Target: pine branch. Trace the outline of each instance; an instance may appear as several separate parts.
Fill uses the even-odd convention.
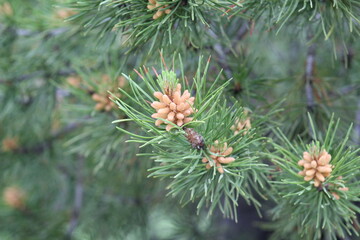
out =
[[[224,71],[226,78],[231,78],[232,74],[232,72],[231,68],[228,63],[226,57],[226,52],[228,52],[228,51],[224,49],[222,45],[219,43],[218,43],[213,46],[213,48],[218,56],[217,61],[221,67]],[[213,31],[209,30],[209,33],[215,38],[217,38],[217,36]]]
[[[73,131],[82,126],[82,124],[78,122],[74,122],[67,125],[63,128],[57,131],[52,134],[50,140],[54,140],[63,136]],[[87,119],[90,117],[86,117],[83,119]]]
[[[307,107],[308,111],[313,113],[315,105],[313,91],[314,70],[315,64],[315,60],[316,48],[315,44],[312,44],[308,49],[307,53],[305,71],[305,90]]]
[[[76,73],[76,71],[72,69],[63,69],[53,74],[46,71],[36,71],[32,73],[26,74],[19,76],[8,79],[10,80],[0,79],[0,84],[9,84],[21,82],[27,80],[32,79],[36,77],[43,77],[47,78],[51,76],[65,77]]]
[[[259,161],[258,152],[262,145],[263,138],[254,130],[259,129],[248,120],[247,127],[240,121],[245,118],[243,109],[238,101],[231,107],[227,107],[226,99],[221,99],[228,81],[218,87],[219,76],[218,74],[212,85],[207,86],[207,72],[209,68],[209,60],[202,71],[202,61],[200,57],[197,73],[191,86],[185,79],[178,79],[175,73],[168,70],[156,75],[156,80],[145,67],[137,72],[144,82],[141,86],[131,78],[127,78],[133,90],[131,94],[120,89],[121,93],[127,96],[132,103],[124,101],[120,98],[116,99],[119,107],[129,118],[124,121],[135,121],[146,135],[139,135],[122,128],[117,129],[132,136],[131,141],[143,144],[142,146],[151,145],[154,150],[150,153],[141,154],[153,158],[158,164],[150,169],[152,177],[167,178],[172,180],[168,188],[171,196],[178,197],[183,204],[198,200],[198,212],[203,206],[208,206],[210,215],[217,206],[225,216],[237,220],[237,214],[235,210],[239,197],[243,197],[249,204],[253,204],[256,208],[260,207],[259,201],[253,196],[255,192],[264,197],[262,189],[265,184],[266,165]],[[178,113],[172,118],[173,110],[182,111],[180,106],[187,106],[181,103],[182,99],[190,99],[187,104],[197,111],[185,113]],[[190,93],[196,87],[196,92],[195,96],[190,98]],[[191,117],[188,123],[183,121],[185,115]],[[182,97],[180,90],[186,88]]]
[[[204,37],[205,29],[209,27],[210,20],[219,22],[221,15],[232,10],[235,6],[240,7],[241,5],[236,1],[231,0],[223,1],[204,0],[200,3],[196,0],[155,1],[158,5],[145,1],[133,1],[129,0],[109,1],[96,0],[92,1],[75,1],[69,6],[80,13],[70,18],[84,26],[87,31],[100,30],[100,38],[115,32],[124,39],[123,44],[131,47],[131,50],[136,50],[150,42],[149,51],[173,45],[175,40],[185,41],[197,48],[203,43],[199,40]]]
[[[360,98],[358,101],[358,108],[356,112],[355,123],[354,129],[355,141],[355,145],[360,146]]]
[[[274,176],[275,189],[278,194],[278,206],[274,208],[272,212],[275,221],[273,239],[299,239],[299,236],[304,236],[304,239],[329,239],[334,240],[339,238],[344,239],[347,235],[357,234],[358,230],[352,224],[360,210],[357,206],[359,199],[359,187],[358,183],[359,175],[359,149],[347,148],[351,127],[349,128],[345,137],[340,140],[334,140],[338,133],[340,120],[335,121],[332,116],[326,134],[315,136],[311,144],[305,144],[304,139],[299,139],[299,142],[292,143],[280,132],[275,132],[282,141],[281,145],[273,144],[279,155],[271,159],[279,170]],[[296,238],[291,238],[292,233]],[[318,132],[313,128],[313,132]],[[291,221],[287,220],[290,216]]]
[[[228,62],[227,55],[231,54],[231,50],[235,48],[237,43],[244,37],[245,37],[249,30],[248,26],[248,22],[245,22],[239,29],[232,42],[231,47],[225,48],[219,43],[215,44],[213,47],[214,50],[218,56],[217,61],[221,67],[223,69],[227,79],[229,79],[233,76],[232,72],[231,67]],[[208,29],[208,31],[209,35],[215,39],[219,39],[215,32],[210,29]]]
[[[68,31],[70,29],[67,27],[61,27],[48,30],[44,31],[35,31],[27,29],[23,29],[19,28],[9,27],[3,24],[0,24],[0,30],[4,30],[8,29],[20,37],[27,37],[34,36],[34,35],[46,33],[46,36],[51,37],[60,35]]]
[[[62,129],[59,130],[55,132],[49,137],[47,138],[43,141],[34,145],[35,146],[21,148],[15,151],[18,153],[24,154],[31,153],[40,153],[44,151],[50,147],[53,141],[77,129],[83,124],[76,122],[69,124]]]
[[[238,41],[239,40],[243,39],[249,31],[249,22],[247,22],[243,24],[239,29],[232,42],[232,43],[233,48]]]
[[[85,158],[83,156],[79,156],[77,162],[76,179],[76,183],[74,197],[74,206],[72,212],[71,221],[70,219],[69,227],[67,231],[67,237],[68,239],[72,239],[72,235],[74,230],[78,226],[80,213],[82,208],[83,204],[84,186],[83,188],[84,182],[83,170],[84,168],[84,162]]]

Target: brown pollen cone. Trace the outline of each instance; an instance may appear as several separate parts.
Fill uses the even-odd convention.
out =
[[[232,153],[233,149],[232,147],[228,147],[226,142],[221,146],[219,146],[219,142],[217,141],[216,140],[214,146],[210,146],[210,150],[211,152],[217,154],[215,155],[210,155],[216,166],[219,173],[223,174],[224,172],[224,170],[221,164],[227,164],[232,162],[235,161],[235,158],[231,157],[226,157],[228,156]],[[202,160],[203,163],[207,163],[206,166],[207,169],[210,169],[212,166],[208,159],[205,156]]]
[[[303,155],[303,159],[301,159],[298,163],[299,166],[303,166],[304,170],[299,172],[300,176],[304,176],[304,180],[307,181],[314,180],[314,184],[315,188],[320,186],[322,182],[324,182],[326,177],[330,176],[333,166],[329,163],[331,159],[331,155],[326,152],[328,151],[324,150],[317,154],[311,154],[308,152],[304,152]]]
[[[95,109],[98,111],[103,111],[103,110],[108,112],[114,108],[115,108],[116,104],[112,101],[111,101],[109,97],[112,96],[108,94],[104,95],[101,95],[97,93],[93,93],[95,94],[92,94],[92,98],[97,104],[95,105]],[[120,97],[120,94],[116,94],[117,97]]]
[[[150,105],[158,112],[151,115],[152,118],[162,118],[167,120],[177,125],[177,126],[181,126],[193,120],[189,117],[194,111],[193,106],[195,98],[190,96],[189,90],[185,90],[181,96],[181,85],[177,84],[176,88],[173,90],[166,89],[164,94],[160,92],[155,92],[154,95],[159,101],[155,101]],[[160,126],[163,123],[167,124],[166,129],[169,132],[173,126],[173,125],[165,123],[163,120],[158,119],[154,122],[156,126]]]
[[[345,187],[338,187],[338,185],[333,184],[329,184],[331,189],[333,190],[331,191],[330,192],[336,200],[339,200],[340,198],[339,194],[336,191],[346,192],[349,191],[349,188],[344,186]],[[342,176],[339,176],[337,179],[343,182],[344,183],[346,183],[342,180]]]
[[[109,98],[113,96],[107,92],[105,92],[107,91],[103,89],[98,92],[100,93],[93,93],[92,95],[92,99],[97,103],[95,106],[95,110],[100,111],[104,111],[108,112],[115,108],[116,104]],[[112,91],[117,89],[115,88],[123,88],[126,84],[126,80],[123,76],[119,76],[117,80],[116,87],[112,87]],[[102,83],[106,86],[108,85],[106,84],[110,84],[110,77],[107,75],[103,75],[102,79]],[[114,93],[115,96],[119,98],[121,97],[121,93]]]
[[[76,13],[76,12],[70,9],[60,9],[56,11],[56,17],[63,20],[68,18],[78,13]]]
[[[242,120],[238,119],[236,120],[234,125],[230,129],[234,131],[234,135],[240,134],[239,133],[240,131],[244,129],[246,130],[243,133],[243,135],[245,135],[251,127],[251,125],[250,118],[246,118],[248,119]]]
[[[12,16],[13,14],[13,9],[9,3],[7,2],[6,2],[1,5],[0,6],[0,17],[1,15],[8,16]]]
[[[67,83],[73,87],[79,88],[81,84],[82,79],[81,78],[80,76],[70,76],[66,78]]]
[[[16,187],[12,186],[14,187],[8,187],[4,190],[3,195],[3,199],[5,203],[6,204],[11,207],[17,209],[24,209],[25,207],[25,194],[20,188]]]
[[[340,197],[336,192],[331,192],[331,193],[337,201],[338,199],[339,201]],[[348,187],[342,187],[344,188],[340,188],[337,190],[345,192],[350,190],[349,189]]]
[[[165,9],[165,10],[163,9],[169,6],[167,5],[163,5],[156,0],[149,0],[149,4],[147,6],[148,9],[151,10],[156,8],[157,10],[157,11],[153,16],[153,18],[154,20],[164,15],[165,14],[170,14],[171,10],[172,9]]]
[[[14,137],[14,138],[7,137],[9,138],[5,138],[2,142],[2,150],[5,152],[12,152],[18,149],[19,147],[18,138]]]

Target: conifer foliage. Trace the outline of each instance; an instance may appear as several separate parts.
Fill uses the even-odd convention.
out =
[[[0,0],[0,240],[35,239],[122,239],[131,240],[146,239],[175,240],[196,239],[302,239],[317,240],[360,239],[360,70],[360,0],[49,0]]]
[[[238,103],[233,103],[235,107],[228,108],[225,104],[212,104],[216,102],[221,102],[221,95],[227,83],[216,87],[218,79],[210,86],[210,91],[207,91],[207,70],[210,66],[208,61],[204,70],[199,66],[197,75],[191,85],[187,84],[185,79],[179,80],[172,70],[165,69],[160,76],[154,69],[155,79],[151,76],[148,68],[141,69],[137,74],[145,82],[140,85],[129,77],[129,82],[132,87],[134,96],[141,91],[146,98],[132,98],[133,104],[126,103],[119,99],[118,103],[120,108],[130,118],[115,122],[133,121],[141,126],[148,136],[133,135],[134,141],[146,145],[151,144],[156,150],[149,154],[159,165],[153,167],[150,176],[166,178],[174,178],[169,186],[172,196],[179,196],[182,201],[188,202],[199,198],[198,209],[204,205],[210,205],[210,214],[214,209],[216,205],[220,205],[220,209],[225,215],[236,219],[236,207],[239,195],[260,207],[260,203],[252,195],[251,191],[260,191],[264,187],[266,166],[259,161],[260,157],[253,148],[262,146],[264,139],[254,132],[244,135],[240,134],[234,135],[231,127],[234,123],[236,118],[244,115],[243,110]],[[182,95],[180,91],[182,87],[179,81],[183,83],[187,88]],[[157,113],[151,115],[153,108],[157,109]],[[197,92],[195,97],[190,97],[193,91]],[[184,118],[193,113],[193,118]],[[166,124],[165,129],[161,126],[162,122]],[[220,123],[221,127],[213,128]],[[131,107],[137,103],[137,108]],[[197,138],[202,138],[199,144]],[[152,121],[151,117],[157,119]],[[156,99],[162,102],[153,101]]]

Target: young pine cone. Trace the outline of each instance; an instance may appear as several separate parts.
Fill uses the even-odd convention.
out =
[[[251,125],[250,118],[245,119],[247,120],[242,120],[238,119],[236,120],[234,125],[230,129],[234,131],[234,135],[240,134],[239,133],[240,131],[244,129],[246,129],[243,133],[243,135],[245,135],[251,127]]]
[[[154,95],[160,101],[154,101],[151,105],[157,112],[152,115],[153,118],[162,118],[167,120],[179,126],[181,126],[191,121],[193,119],[187,116],[191,115],[194,111],[192,107],[194,103],[195,98],[190,96],[189,90],[185,90],[181,96],[181,85],[178,83],[176,89],[172,91],[166,91],[166,95],[160,92],[155,92]],[[158,126],[165,122],[164,121],[157,119],[154,125]],[[170,124],[167,124],[166,129],[168,132],[174,126]]]
[[[151,10],[155,8],[157,9],[157,11],[153,16],[153,18],[154,20],[164,15],[164,14],[168,14],[172,11],[169,9],[164,10],[164,8],[168,7],[168,5],[164,5],[164,6],[156,0],[149,0],[149,4],[147,6],[148,9]]]
[[[210,151],[213,153],[217,154],[215,155],[210,155],[210,156],[216,165],[218,172],[222,174],[224,173],[224,170],[221,164],[227,164],[232,162],[235,161],[235,158],[231,157],[225,157],[232,153],[233,149],[232,147],[227,147],[227,143],[225,142],[223,146],[219,146],[219,142],[217,141],[215,141],[215,145],[210,147]],[[203,163],[207,163],[206,168],[209,169],[210,169],[212,165],[206,157],[205,156],[202,160]]]
[[[304,176],[304,180],[307,181],[314,180],[314,185],[315,187],[319,187],[324,180],[325,182],[325,178],[329,176],[332,171],[333,166],[329,163],[331,159],[331,155],[326,152],[326,150],[323,150],[319,155],[315,154],[311,154],[308,152],[304,152],[303,155],[303,159],[298,162],[298,165],[304,167],[304,170],[299,172],[300,176]]]

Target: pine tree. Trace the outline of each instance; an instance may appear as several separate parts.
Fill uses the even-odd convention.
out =
[[[278,239],[360,239],[359,208],[360,194],[360,57],[360,1],[356,0],[241,0],[12,0],[0,0],[0,192],[0,239],[10,240],[27,239]]]

